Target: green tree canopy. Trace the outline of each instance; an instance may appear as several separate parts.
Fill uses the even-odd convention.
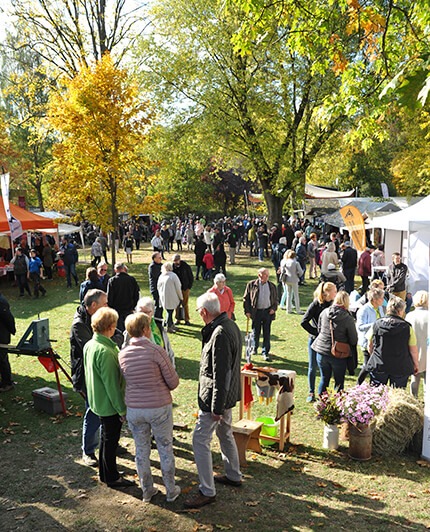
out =
[[[246,6],[235,4],[223,12],[216,1],[160,0],[153,9],[153,33],[141,44],[140,56],[145,65],[142,74],[143,82],[161,109],[164,105],[166,116],[180,118],[183,124],[200,120],[208,136],[203,139],[205,150],[216,154],[226,167],[231,167],[231,159],[240,157],[249,174],[259,180],[268,206],[270,222],[280,219],[284,202],[288,196],[296,198],[302,197],[307,171],[331,135],[338,130],[348,117],[356,119],[363,110],[363,105],[376,97],[375,85],[379,82],[369,55],[369,46],[361,46],[362,28],[348,23],[347,5],[342,2],[324,2],[313,0],[305,5],[289,0],[282,4],[284,16],[281,20],[272,12],[263,33],[248,39],[245,48],[240,48],[235,40],[249,14]],[[373,12],[368,15],[381,32],[381,17]]]

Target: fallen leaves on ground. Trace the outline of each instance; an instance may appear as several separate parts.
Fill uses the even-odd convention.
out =
[[[421,467],[426,467],[430,468],[430,461],[424,460],[419,460],[415,462]]]
[[[246,501],[245,504],[246,506],[253,507],[258,505],[259,503],[259,501]]]
[[[323,482],[317,482],[317,486],[320,487],[324,488],[328,486],[328,484]]]
[[[382,500],[384,496],[376,492],[369,492],[368,494],[372,500]]]

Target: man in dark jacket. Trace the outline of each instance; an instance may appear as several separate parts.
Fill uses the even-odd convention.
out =
[[[0,292],[0,344],[9,344],[11,336],[16,333],[15,320],[13,314],[11,313],[9,304],[5,297]],[[13,389],[14,385],[12,379],[11,368],[8,357],[8,353],[6,349],[0,349],[0,392],[6,392]]]
[[[119,316],[117,328],[123,332],[125,329],[125,318],[134,311],[135,308],[139,299],[139,286],[135,278],[127,273],[127,267],[122,263],[116,263],[114,267],[115,272],[115,276],[109,279],[107,292],[108,298],[108,305],[117,311]]]
[[[341,255],[342,271],[346,279],[345,284],[345,291],[350,294],[354,289],[354,281],[355,273],[357,266],[357,251],[350,246],[350,242],[346,240],[345,244],[345,248]]]
[[[216,500],[215,482],[239,487],[242,482],[237,448],[232,430],[232,409],[240,399],[240,365],[242,346],[241,334],[236,324],[228,318],[225,312],[221,313],[219,300],[215,293],[205,293],[197,299],[197,307],[205,325],[202,331],[202,352],[200,366],[198,398],[199,408],[199,415],[193,435],[193,448],[200,481],[199,493],[185,502],[186,508],[199,508]],[[214,431],[219,438],[225,471],[225,475],[213,475],[212,458],[210,446]]]
[[[160,304],[159,295],[157,287],[158,280],[161,274],[162,257],[160,252],[154,252],[152,255],[152,261],[148,268],[150,294],[151,293],[154,301],[155,307],[154,317],[157,319],[162,319],[163,312],[163,308]]]
[[[394,295],[404,300],[406,299],[406,280],[408,272],[408,268],[405,264],[401,262],[401,258],[400,253],[396,252],[392,256],[392,264],[389,266],[387,274],[387,290]]]
[[[66,237],[64,237],[59,252],[62,257],[66,271],[67,287],[71,289],[71,277],[73,277],[75,282],[76,287],[78,284],[78,277],[76,271],[76,264],[78,261],[78,252],[76,246]]]
[[[278,243],[272,244],[272,262],[274,266],[276,274],[277,280],[278,300],[280,303],[282,296],[283,290],[283,286],[280,277],[280,265],[283,258],[284,254],[287,250],[286,241],[286,237],[281,237]]]
[[[190,291],[193,285],[194,278],[193,275],[192,270],[188,263],[182,260],[180,254],[175,254],[173,257],[173,271],[179,278],[181,282],[182,300],[182,304],[184,309],[185,315],[185,325],[190,325],[189,303],[188,305]],[[180,323],[181,318],[179,314],[179,309],[177,309],[176,314],[176,326]]]
[[[252,327],[254,334],[254,347],[252,355],[257,354],[261,329],[263,329],[263,342],[262,353],[264,361],[270,361],[270,345],[271,323],[275,319],[275,315],[278,305],[278,298],[276,286],[269,280],[269,270],[261,267],[258,271],[258,279],[251,281],[247,284],[243,298],[244,304],[244,312],[248,319],[252,319]]]
[[[83,357],[83,350],[86,343],[92,338],[93,334],[91,326],[91,316],[100,308],[107,305],[107,294],[101,290],[94,289],[88,291],[84,298],[83,304],[79,306],[74,316],[70,334],[70,343],[71,371],[74,390],[82,393],[86,393],[85,383]],[[99,416],[93,413],[89,407],[87,400],[86,402],[86,410],[83,421],[82,444],[83,460],[85,464],[97,468],[98,462],[94,452],[98,446],[100,421]]]
[[[307,259],[307,241],[305,236],[301,236],[295,250],[298,261],[303,271],[299,284],[304,286],[305,282],[306,263]]]
[[[199,280],[199,275],[201,269],[203,272],[203,258],[205,254],[208,245],[204,242],[204,238],[202,234],[196,239],[194,250],[196,260],[195,258],[196,264],[196,280]],[[203,279],[203,273],[202,276]]]
[[[369,286],[369,278],[372,274],[371,263],[371,255],[372,247],[366,246],[365,250],[361,253],[358,263],[358,273],[362,279],[362,283],[360,295],[364,295],[367,291]]]

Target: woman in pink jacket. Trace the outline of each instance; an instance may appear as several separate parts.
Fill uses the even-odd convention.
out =
[[[128,346],[121,350],[119,357],[120,368],[126,382],[125,402],[127,407],[127,420],[135,442],[136,454],[135,460],[138,474],[143,494],[143,501],[148,503],[158,490],[153,484],[150,462],[151,442],[151,430],[155,439],[160,459],[160,466],[164,483],[166,488],[166,502],[173,502],[181,493],[180,487],[175,484],[175,463],[173,451],[173,423],[171,390],[175,389],[179,383],[179,379],[165,350],[151,341],[150,317],[143,313],[136,313],[128,316],[125,321],[126,329],[131,338]]]
[[[233,296],[232,291],[226,284],[226,277],[220,273],[214,276],[214,286],[207,291],[216,294],[220,302],[220,308],[221,312],[227,312],[228,318],[232,318],[234,312],[235,304]]]

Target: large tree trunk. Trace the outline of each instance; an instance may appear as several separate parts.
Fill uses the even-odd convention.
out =
[[[284,197],[275,196],[271,193],[265,190],[263,191],[268,211],[268,230],[272,227],[274,223],[278,223],[281,227],[282,220],[283,208],[285,201]]]

